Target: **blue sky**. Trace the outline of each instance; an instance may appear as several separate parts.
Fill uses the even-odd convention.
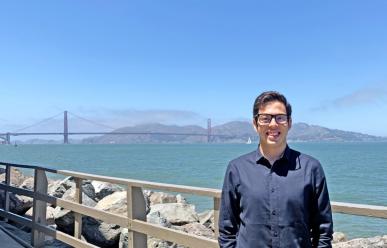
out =
[[[210,117],[215,125],[234,120],[250,120],[253,100],[263,90],[277,90],[285,94],[293,106],[294,122],[304,122],[339,129],[383,136],[387,135],[387,1],[220,1],[182,0],[176,1],[9,1],[0,5],[0,83],[1,89],[0,132],[12,131],[57,114],[64,110],[109,126],[118,127],[147,122],[206,125],[206,119]],[[70,121],[70,130],[79,132],[83,128],[95,130],[99,128],[75,119]],[[56,123],[60,131],[61,120],[59,116]]]

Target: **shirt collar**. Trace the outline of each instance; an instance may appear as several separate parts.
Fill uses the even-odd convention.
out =
[[[290,159],[291,151],[288,145],[287,144],[283,154],[280,159],[286,159],[288,162]],[[259,144],[256,152],[256,162],[258,163],[261,159],[265,159],[260,151],[259,146]]]

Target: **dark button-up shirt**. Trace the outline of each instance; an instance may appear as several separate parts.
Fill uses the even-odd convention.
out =
[[[286,147],[284,155],[271,166],[268,160],[264,158],[258,149],[231,161],[228,166],[225,176],[222,194],[219,221],[219,244],[221,248],[288,247],[331,247],[333,228],[331,209],[326,181],[323,169],[318,161],[312,157]]]

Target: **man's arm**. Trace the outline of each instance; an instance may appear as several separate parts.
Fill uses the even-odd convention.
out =
[[[320,164],[314,174],[315,182],[315,192],[313,202],[314,208],[312,214],[312,239],[313,247],[325,248],[326,247],[332,247],[331,242],[332,241],[333,229],[332,213],[331,208],[329,197],[328,189],[324,172]]]
[[[236,247],[236,237],[239,230],[240,219],[239,218],[240,209],[239,204],[239,197],[236,190],[236,186],[238,185],[238,180],[239,180],[236,169],[230,163],[226,171],[223,184],[221,201],[219,217],[219,237],[218,239],[220,248],[232,248]]]

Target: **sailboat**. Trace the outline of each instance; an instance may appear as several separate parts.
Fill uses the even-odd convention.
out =
[[[247,144],[251,144],[252,142],[250,137],[249,137],[246,143]]]

